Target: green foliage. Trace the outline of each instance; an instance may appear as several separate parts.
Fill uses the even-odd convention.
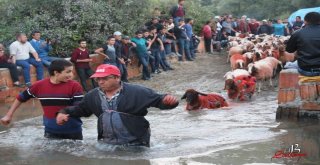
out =
[[[132,34],[145,20],[145,15],[148,4],[148,0],[141,0],[137,1],[131,0],[63,0],[30,0],[26,1],[14,0],[9,1],[2,1],[0,8],[1,19],[0,30],[0,41],[7,45],[15,40],[15,33],[22,32],[29,34],[34,30],[40,30],[45,38],[50,38],[55,41],[53,54],[57,54],[63,56],[68,56],[72,50],[78,45],[77,42],[80,38],[85,38],[88,42],[91,48],[96,48],[106,41],[106,36],[111,34],[115,31],[122,31],[125,33]]]

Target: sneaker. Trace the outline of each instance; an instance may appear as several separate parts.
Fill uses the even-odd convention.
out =
[[[174,68],[170,67],[169,66],[168,70],[174,70]]]
[[[25,84],[28,88],[29,87],[32,85],[31,82],[29,82]]]
[[[181,57],[182,57],[182,55],[178,53],[176,53],[176,56]]]
[[[15,87],[24,88],[26,86],[24,84],[16,83],[14,83],[13,86]]]
[[[160,74],[162,72],[160,70],[156,70],[155,72],[156,74]]]

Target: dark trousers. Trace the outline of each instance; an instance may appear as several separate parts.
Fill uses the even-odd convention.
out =
[[[211,53],[211,38],[204,38],[205,45],[205,49],[207,53]]]
[[[61,134],[51,133],[45,132],[44,135],[44,137],[51,139],[66,139],[79,140],[83,140],[83,136],[81,132],[80,133],[68,134]]]
[[[126,64],[122,64],[120,63],[119,62],[118,67],[121,73],[121,80],[125,82],[128,82],[128,75],[127,68]]]
[[[0,63],[0,68],[8,68],[10,72],[11,77],[13,81],[14,82],[15,82],[19,81],[18,77],[18,73],[17,66],[15,64],[9,63]]]
[[[80,79],[81,84],[83,88],[87,93],[90,90],[87,87],[86,80],[90,78],[90,77],[93,73],[91,69],[89,68],[76,68],[77,73]],[[91,78],[92,87],[95,88],[97,86],[94,80],[92,79]]]

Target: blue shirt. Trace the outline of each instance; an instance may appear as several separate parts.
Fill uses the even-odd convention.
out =
[[[40,58],[47,57],[50,50],[52,50],[52,46],[51,45],[46,43],[46,41],[42,40],[36,41],[38,40],[32,39],[30,42],[30,43],[36,51],[38,54]]]
[[[284,36],[285,30],[285,25],[283,24],[273,24],[274,32],[273,34],[276,35]]]
[[[189,24],[185,24],[186,33],[189,39],[191,39],[191,38],[193,34],[193,30],[191,25]]]
[[[143,38],[139,38],[135,37],[130,40],[135,43],[137,45],[136,49],[138,53],[139,56],[141,56],[147,53],[147,46],[146,48],[147,41]]]

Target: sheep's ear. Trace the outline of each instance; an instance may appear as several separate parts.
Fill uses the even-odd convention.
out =
[[[186,99],[186,92],[181,98],[181,100]]]
[[[198,94],[203,96],[207,96],[208,95],[200,92],[197,92]]]

